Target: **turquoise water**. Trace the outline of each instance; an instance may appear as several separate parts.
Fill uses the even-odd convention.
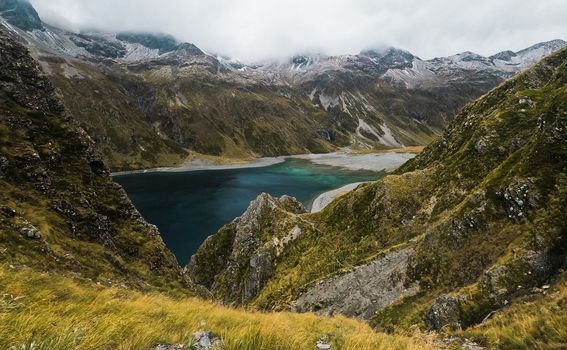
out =
[[[181,264],[186,264],[202,242],[224,225],[242,214],[253,199],[263,192],[276,196],[287,194],[295,197],[308,207],[319,194],[349,183],[374,180],[384,176],[380,173],[344,170],[340,168],[316,165],[308,161],[297,159],[290,159],[282,163],[266,167],[253,168],[164,173],[164,172],[132,174],[117,176],[113,178],[124,187],[132,201],[146,220],[159,228],[165,242],[174,253]]]

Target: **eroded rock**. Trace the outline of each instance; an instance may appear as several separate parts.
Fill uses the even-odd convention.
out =
[[[302,231],[296,219],[299,214],[306,213],[304,206],[293,197],[285,196],[277,199],[263,192],[253,201],[243,215],[224,227],[216,234],[209,237],[192,258],[187,270],[194,281],[210,289],[226,301],[235,301],[241,303],[245,303],[253,299],[262,289],[267,281],[272,275],[276,259],[286,246],[301,235]]]
[[[406,248],[389,254],[368,264],[357,267],[351,272],[330,278],[319,283],[300,296],[295,302],[293,307],[296,311],[303,312],[313,311],[322,314],[330,314],[335,311],[348,316],[369,319],[379,310],[406,296],[415,295],[419,289],[417,283],[408,287],[404,285],[408,260],[413,251],[413,248]]]

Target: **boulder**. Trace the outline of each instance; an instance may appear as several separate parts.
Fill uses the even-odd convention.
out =
[[[34,226],[30,224],[29,225],[21,229],[20,232],[25,238],[32,239],[40,239],[42,236],[41,232]]]
[[[209,350],[220,349],[222,344],[221,340],[210,331],[200,331],[193,334],[193,338],[192,349],[199,350]]]
[[[445,327],[448,327],[452,329],[458,329],[461,327],[460,320],[460,307],[461,299],[457,297],[446,295],[442,295],[436,299],[434,303],[427,312],[426,317],[426,321],[430,330],[440,330]]]

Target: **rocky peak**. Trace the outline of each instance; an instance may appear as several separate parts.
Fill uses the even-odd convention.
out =
[[[291,64],[292,68],[297,70],[301,69],[305,69],[319,62],[321,57],[318,55],[296,55],[291,58],[289,64]]]
[[[490,56],[490,59],[496,60],[509,61],[514,57],[517,56],[516,53],[510,50],[506,50],[508,51],[503,51],[496,54],[492,56]]]
[[[271,275],[278,256],[287,244],[298,238],[303,233],[296,216],[307,212],[304,206],[293,197],[286,196],[275,198],[268,194],[262,193],[253,201],[243,215],[224,227],[217,233],[206,240],[192,258],[187,268],[193,281],[208,288],[221,299],[243,303],[252,300],[262,288]]]
[[[101,36],[94,35],[80,34],[75,35],[71,35],[69,38],[74,44],[85,49],[88,52],[92,54],[97,56],[101,56],[109,58],[118,58],[123,57],[127,53],[125,46],[118,42],[112,42],[108,40]]]
[[[360,56],[366,57],[370,58],[373,62],[382,67],[386,69],[401,69],[408,68],[412,66],[414,59],[420,59],[407,51],[391,47],[385,50],[368,50],[360,52]]]
[[[550,53],[558,50],[566,46],[567,46],[567,42],[563,40],[559,39],[539,43],[517,52],[517,54],[520,54],[532,51],[544,49],[546,51]]]
[[[4,18],[9,23],[21,29],[26,31],[41,30],[45,30],[39,16],[31,4],[26,0],[4,0],[0,2],[0,16]]]
[[[172,52],[178,48],[179,44],[173,36],[169,35],[158,34],[142,33],[121,33],[116,35],[116,39],[125,42],[135,44],[140,44],[150,49],[155,49],[159,50],[159,54],[163,54],[168,52]]]
[[[184,53],[185,55],[194,56],[204,55],[204,52],[195,45],[190,43],[182,43],[177,46],[176,51],[179,51]]]

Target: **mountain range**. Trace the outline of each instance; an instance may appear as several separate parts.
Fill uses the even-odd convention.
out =
[[[0,349],[149,349],[153,350],[208,349],[395,349],[458,350],[565,349],[567,345],[567,146],[567,47],[550,54],[531,67],[528,61],[553,50],[563,42],[544,43],[518,53],[504,52],[487,59],[470,53],[426,61],[397,49],[337,57],[296,57],[286,62],[247,65],[209,55],[191,45],[178,43],[170,37],[135,34],[69,33],[43,24],[29,3],[13,0],[0,1],[3,23],[0,32]],[[111,176],[106,161],[114,162],[114,169],[182,162],[190,148],[181,143],[187,126],[204,125],[200,132],[223,133],[234,147],[268,129],[285,138],[299,128],[304,132],[282,143],[257,144],[272,152],[284,152],[277,147],[301,147],[294,141],[312,141],[322,148],[340,147],[339,139],[316,137],[301,128],[332,120],[327,135],[343,135],[376,148],[381,142],[360,130],[373,128],[385,140],[387,124],[393,140],[404,144],[409,124],[394,125],[393,120],[411,121],[429,129],[434,120],[392,114],[371,124],[386,99],[404,111],[404,104],[433,105],[435,92],[455,104],[495,79],[506,79],[450,116],[439,125],[439,132],[420,154],[377,182],[363,184],[342,195],[318,213],[310,213],[294,197],[260,194],[244,213],[205,240],[187,267],[180,266],[154,226],[146,222]],[[223,126],[228,114],[242,117],[239,123],[249,134]],[[114,148],[126,134],[138,141]],[[354,118],[359,119],[353,132],[344,125]],[[239,155],[260,151],[245,147]],[[195,142],[215,141],[194,137]]]
[[[464,104],[480,96],[505,79],[529,67],[543,57],[567,44],[562,39],[541,43],[518,52],[504,51],[486,58],[470,52],[425,61],[406,51],[394,48],[364,51],[359,54],[338,56],[300,55],[285,60],[246,64],[222,56],[205,53],[193,44],[180,42],[168,35],[133,33],[70,32],[44,23],[28,2],[20,0],[3,1],[0,10],[2,23],[25,43],[50,79],[61,92],[67,106],[95,141],[112,171],[180,165],[195,155],[203,154],[235,159],[330,151],[345,147],[358,150],[427,145],[438,134]]]

